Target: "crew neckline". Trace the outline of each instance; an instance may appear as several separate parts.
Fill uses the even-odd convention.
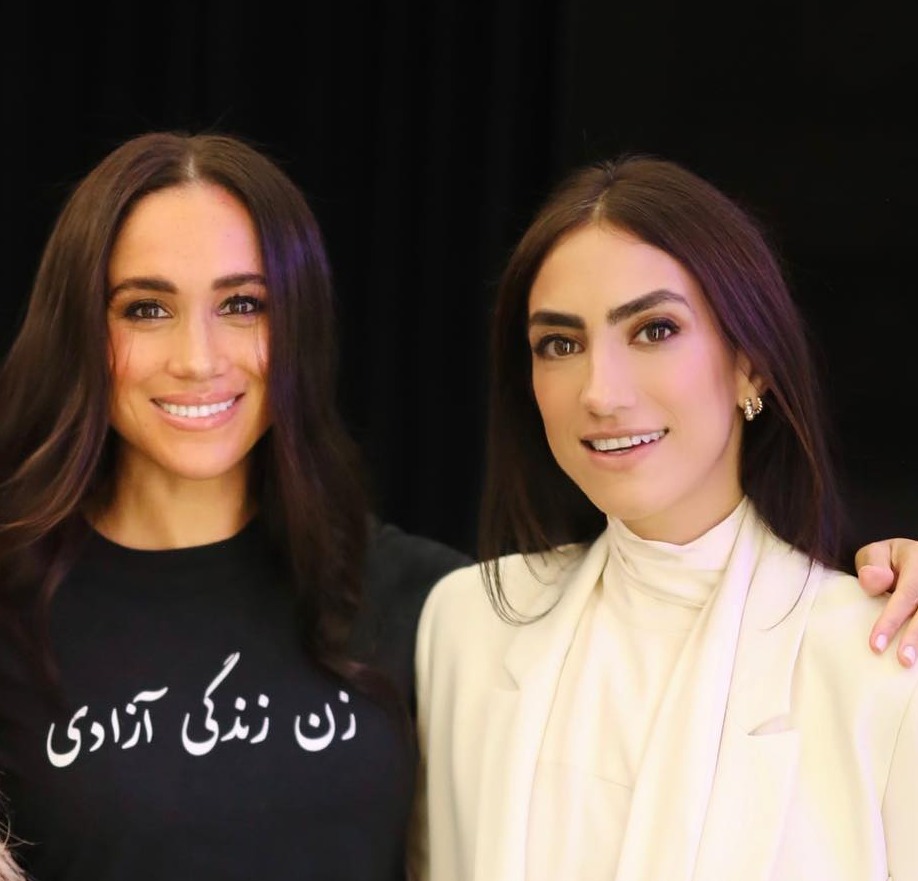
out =
[[[173,548],[148,549],[134,548],[120,544],[108,538],[91,526],[86,555],[89,560],[98,559],[106,560],[115,565],[124,565],[144,572],[143,567],[149,567],[150,572],[161,574],[171,568],[193,568],[200,565],[207,565],[218,559],[234,558],[238,555],[245,556],[258,544],[262,531],[258,516],[250,520],[235,534],[224,539],[199,545]]]

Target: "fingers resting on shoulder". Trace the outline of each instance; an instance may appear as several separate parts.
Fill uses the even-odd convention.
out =
[[[866,593],[876,596],[889,592],[889,597],[870,634],[870,647],[880,654],[897,641],[896,654],[900,663],[907,667],[914,665],[918,656],[918,616],[914,615],[918,607],[918,541],[900,538],[869,543],[860,548],[855,557],[855,564],[860,585]]]

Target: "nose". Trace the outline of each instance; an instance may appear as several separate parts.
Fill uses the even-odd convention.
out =
[[[604,416],[613,414],[616,410],[633,405],[636,399],[635,379],[627,358],[621,353],[615,352],[611,347],[605,348],[596,347],[589,354],[586,364],[586,373],[581,392],[581,402],[593,415]]]
[[[169,362],[171,372],[177,377],[198,380],[207,379],[220,374],[225,367],[226,359],[222,351],[219,329],[211,315],[188,315],[179,324],[173,336]]]

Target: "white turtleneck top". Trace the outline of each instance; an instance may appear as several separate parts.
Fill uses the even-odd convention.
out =
[[[614,880],[634,786],[639,775],[644,751],[659,707],[676,664],[701,613],[720,583],[748,504],[745,498],[725,520],[691,543],[679,545],[641,539],[619,521],[610,519],[606,534],[609,544],[609,559],[580,620],[560,678],[540,752],[529,815],[527,881],[545,881],[576,877],[579,881]],[[558,817],[558,803],[575,807]]]

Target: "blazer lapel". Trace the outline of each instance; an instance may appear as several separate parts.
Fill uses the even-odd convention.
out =
[[[739,638],[720,751],[695,873],[696,881],[719,881],[727,876],[753,880],[770,878],[795,780],[798,758],[798,735],[791,725],[790,714],[794,670],[806,623],[823,573],[820,567],[811,568],[804,556],[779,543],[770,535],[765,535],[759,561],[755,571]]]
[[[551,613],[536,621],[520,626],[505,656],[506,681],[492,690],[482,740],[482,768],[474,881],[524,881],[530,798],[541,744],[562,666],[584,607],[600,577],[608,555],[608,542],[603,534],[572,570],[561,574],[557,582],[558,600]]]

